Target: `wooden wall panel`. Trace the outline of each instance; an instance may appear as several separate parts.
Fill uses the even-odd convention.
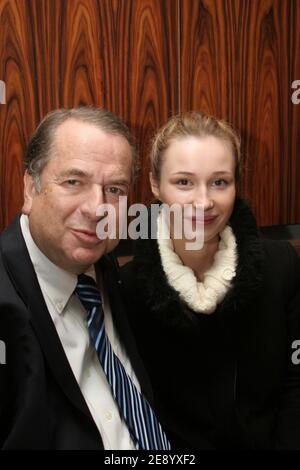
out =
[[[58,107],[60,103],[60,98],[59,87],[61,74],[59,57],[61,30],[60,24],[61,8],[61,2],[58,0],[53,0],[51,4],[44,0],[34,0],[29,2],[25,0],[26,8],[26,15],[23,19],[24,24],[27,24],[30,35],[30,45],[32,53],[33,66],[32,73],[32,79],[34,83],[34,101],[32,104],[35,109],[35,127],[47,112]]]
[[[294,142],[297,137],[295,127],[299,129],[299,117],[291,113],[290,87],[291,83],[291,63],[296,61],[290,48],[291,39],[290,19],[296,12],[295,4],[289,0],[264,0],[260,1],[244,0],[208,0],[191,2],[182,0],[181,6],[181,105],[183,110],[192,109],[200,109],[228,120],[241,132],[243,140],[243,151],[245,158],[245,172],[243,193],[251,202],[260,224],[267,225],[300,221],[300,215],[295,202],[300,192],[294,189],[292,204],[290,191],[291,181],[296,176],[291,173],[291,162],[297,160],[291,150],[291,146],[296,146],[299,155],[300,146]],[[299,41],[300,29],[300,22],[294,18],[293,39]],[[300,77],[299,61],[295,67]],[[294,204],[294,213],[290,212]]]
[[[0,79],[5,81],[7,90],[7,104],[0,107],[0,230],[10,221],[22,205],[22,161],[28,139],[40,119],[50,110],[62,106],[68,107],[83,104],[93,104],[106,107],[122,117],[135,135],[142,161],[140,178],[131,195],[131,201],[148,201],[150,197],[148,178],[148,143],[155,130],[166,121],[169,115],[180,110],[201,109],[229,120],[242,133],[246,167],[243,192],[250,200],[261,224],[300,223],[300,191],[299,187],[300,167],[300,106],[291,103],[291,82],[300,78],[300,0],[0,0]]]
[[[35,101],[34,62],[31,40],[31,32],[27,18],[27,10],[25,1],[13,2],[6,0],[1,0],[0,5],[0,77],[6,84],[6,104],[0,104],[0,196],[1,200],[0,221],[0,229],[10,220],[21,207],[22,199],[23,155],[27,140],[35,125],[36,118]]]
[[[111,1],[100,1],[100,18],[102,35],[101,42],[106,43],[104,59],[104,71],[105,91],[104,96],[105,106],[120,115],[129,126],[136,139],[141,162],[140,177],[131,194],[131,201],[147,201],[151,198],[148,177],[149,169],[147,144],[157,128],[163,124],[171,113],[178,112],[178,2],[173,0]]]
[[[98,40],[99,24],[99,4],[95,1],[74,0],[65,2],[59,0],[0,0],[0,78],[6,82],[7,94],[7,105],[0,105],[0,122],[1,168],[0,181],[1,195],[0,230],[11,221],[22,205],[23,194],[23,157],[29,137],[38,123],[48,111],[61,107],[68,107],[84,104],[103,105],[103,96],[100,77],[101,63],[100,45]]]
[[[220,117],[227,116],[232,119],[233,99],[231,85],[237,81],[235,63],[235,2],[213,0],[199,1],[191,1],[181,0],[181,39],[180,44],[181,66],[181,111],[200,110]]]
[[[290,223],[300,223],[300,104],[294,104],[290,103],[291,108],[289,120],[291,137],[290,142],[290,184],[288,196],[290,201]],[[290,77],[291,83],[296,80],[300,80],[300,4],[299,0],[291,0],[290,19],[289,26],[290,24],[290,54],[291,58],[290,65]],[[294,92],[296,90],[290,90],[290,92]]]
[[[9,222],[20,208],[22,201],[22,161],[27,142],[34,128],[47,112],[56,108],[90,104],[104,106],[122,117],[135,135],[142,159],[141,177],[131,196],[131,200],[149,200],[148,167],[146,160],[146,144],[153,133],[167,118],[170,113],[178,110],[178,36],[178,2],[171,0],[164,1],[156,0],[0,0],[0,78],[7,83],[7,105],[0,105],[1,133],[1,171],[0,175],[1,195],[0,230]]]
[[[62,7],[60,16],[61,30],[61,34],[58,33],[59,43],[59,48],[58,53],[61,72],[60,88],[61,93],[60,106],[69,107],[84,105],[89,105],[104,106],[104,88],[102,79],[103,69],[103,50],[111,38],[105,38],[106,42],[100,43],[100,5],[103,1],[89,0],[74,0],[69,1],[61,2]],[[55,30],[51,30],[52,37],[57,38],[57,34]]]

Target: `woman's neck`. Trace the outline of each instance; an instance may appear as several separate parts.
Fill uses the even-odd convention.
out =
[[[173,239],[173,244],[175,253],[179,256],[181,260],[184,265],[192,269],[199,282],[202,282],[204,278],[204,273],[213,265],[215,253],[218,251],[219,241],[219,236],[215,237],[215,238],[204,243],[203,247],[199,250],[186,250],[185,246],[186,244],[186,240]]]

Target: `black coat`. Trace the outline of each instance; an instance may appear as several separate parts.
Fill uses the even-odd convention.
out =
[[[189,449],[233,449],[300,448],[300,365],[292,363],[293,342],[300,339],[300,261],[290,243],[265,240],[259,238],[255,220],[249,208],[243,201],[237,200],[230,223],[237,239],[238,264],[233,286],[223,301],[211,315],[195,314],[179,299],[179,295],[168,283],[162,268],[156,240],[141,240],[137,242],[135,259],[123,268],[122,273],[124,291],[127,298],[128,310],[140,352],[148,370],[152,383],[158,415],[169,431],[173,447]]]
[[[1,234],[0,241],[0,340],[4,342],[6,347],[6,364],[0,364],[0,448],[5,449],[103,449],[102,439],[74,376],[47,308],[21,232],[18,217],[10,227]],[[120,298],[118,273],[111,257],[103,257],[100,263],[110,300],[114,324],[140,383],[143,392],[151,401],[151,391],[148,379],[136,350],[135,343]]]

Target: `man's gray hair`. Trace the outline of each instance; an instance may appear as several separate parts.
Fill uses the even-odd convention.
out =
[[[132,176],[135,177],[138,169],[137,154],[133,138],[128,128],[117,115],[102,108],[86,106],[69,109],[59,109],[49,112],[40,123],[32,136],[27,148],[25,159],[25,166],[29,174],[34,178],[37,190],[40,190],[40,176],[45,166],[53,154],[55,139],[55,134],[59,126],[67,120],[72,119],[90,124],[96,126],[101,130],[110,134],[118,135],[124,137],[130,145],[132,156]]]

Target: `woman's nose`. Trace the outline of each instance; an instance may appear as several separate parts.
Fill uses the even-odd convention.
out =
[[[193,202],[193,204],[195,208],[198,206],[202,206],[204,211],[206,211],[212,208],[214,204],[212,199],[207,190],[203,190],[203,189],[196,193],[195,198]]]

